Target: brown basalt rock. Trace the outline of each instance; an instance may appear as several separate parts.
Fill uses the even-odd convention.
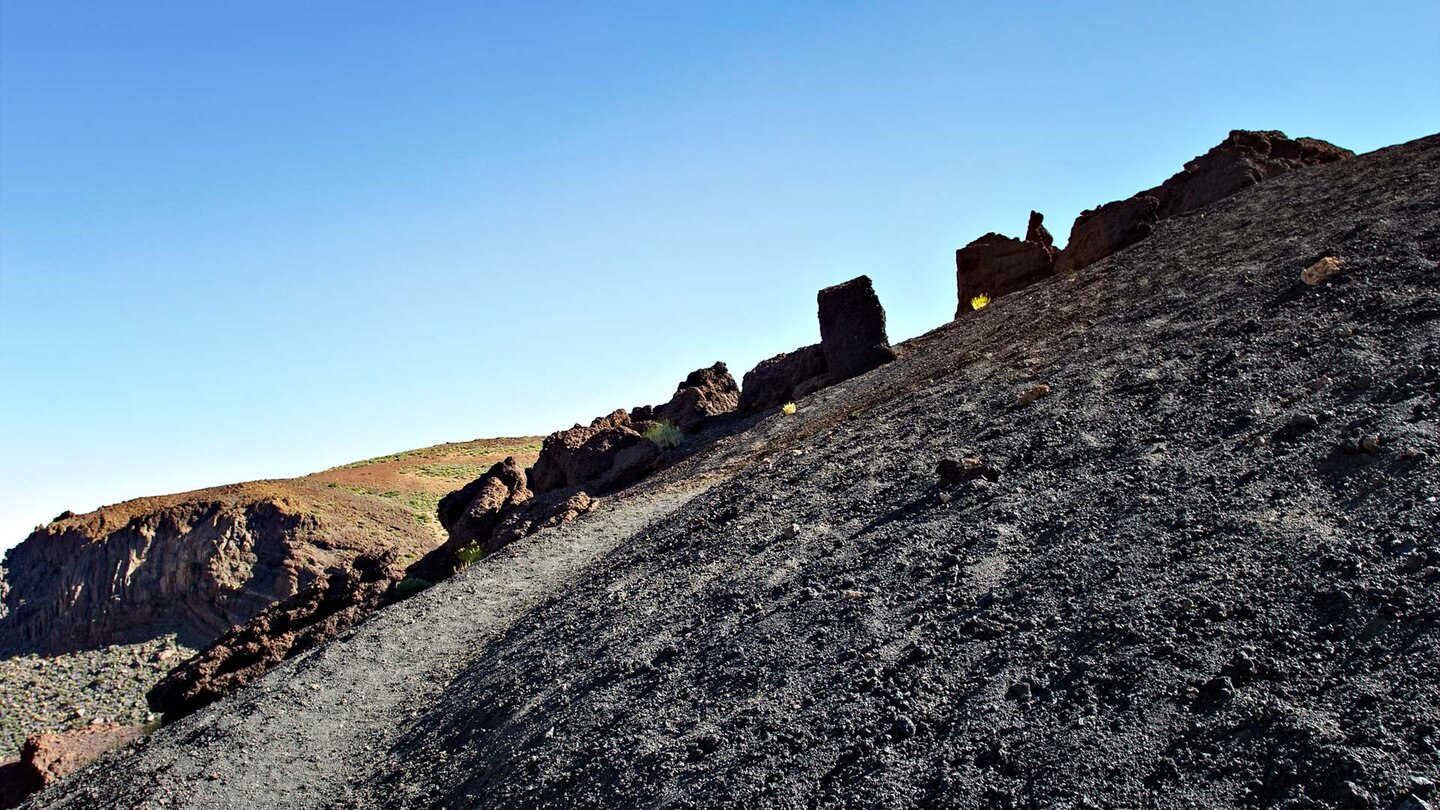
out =
[[[698,428],[711,417],[733,411],[738,407],[740,394],[739,387],[723,362],[717,362],[713,366],[693,371],[679,386],[676,392],[666,404],[653,408],[637,408],[631,415],[633,421],[650,421],[669,422],[685,432],[691,432]]]
[[[782,405],[802,395],[796,389],[808,380],[822,377],[828,370],[824,353],[820,345],[815,344],[777,355],[761,362],[744,376],[738,405],[742,412],[750,413]]]
[[[453,573],[459,560],[459,552],[474,542],[485,548],[494,529],[507,513],[530,500],[533,494],[527,487],[527,474],[512,456],[492,466],[484,475],[442,499],[437,511],[448,532],[448,538],[444,544],[428,553],[407,569],[406,576],[435,582],[448,577]],[[468,498],[466,505],[458,509],[456,504]]]
[[[535,465],[530,469],[528,486],[535,494],[576,486],[604,472],[582,467],[580,450],[591,438],[604,431],[631,426],[631,418],[625,409],[618,409],[607,416],[595,418],[588,427],[577,424],[570,429],[553,433],[545,439]]]
[[[393,585],[399,574],[393,549],[381,555],[361,555],[349,566],[332,571],[294,595],[267,608],[241,627],[233,628],[195,656],[180,664],[147,693],[147,703],[168,723],[195,712],[266,673],[277,664],[328,641],[363,618],[393,600]]]
[[[885,312],[868,276],[863,275],[847,282],[820,290],[817,295],[822,349],[829,374],[837,382],[857,376],[896,359],[896,355],[888,342]]]
[[[1158,186],[1139,193],[1133,197],[1081,213],[1072,228],[1070,241],[1057,259],[1056,269],[1063,272],[1079,269],[1146,238],[1160,220],[1189,213],[1251,186],[1292,170],[1351,158],[1355,153],[1321,140],[1308,138],[1289,139],[1283,132],[1234,130],[1217,146],[1185,164],[1184,169]]]
[[[1151,196],[1137,196],[1126,200],[1109,203],[1099,208],[1082,212],[1072,227],[1069,242],[1056,258],[1055,266],[1056,272],[1067,272],[1084,267],[1148,237],[1158,221],[1159,200]]]
[[[97,759],[103,754],[139,738],[141,734],[140,728],[111,724],[100,724],[77,730],[37,734],[27,738],[21,751],[21,763],[31,768],[41,781],[42,786],[47,786],[79,770]]]
[[[956,318],[973,310],[970,299],[983,294],[993,299],[1023,288],[1053,274],[1055,253],[1054,249],[1035,241],[1024,241],[993,233],[988,233],[956,251],[956,263],[958,302]]]
[[[1053,246],[1053,236],[1043,224],[1044,217],[1041,213],[1031,210],[1024,241],[1041,245],[1048,248]]]
[[[85,767],[107,752],[141,737],[141,728],[111,724],[97,724],[80,730],[35,734],[27,738],[22,746],[20,760],[0,765],[0,810],[16,807],[32,794]]]
[[[537,497],[506,515],[495,529],[486,545],[486,553],[492,553],[533,533],[569,522],[593,510],[599,501],[583,491],[574,492],[558,491]]]
[[[1185,164],[1184,169],[1160,185],[1141,194],[1155,197],[1159,202],[1158,216],[1163,219],[1187,213],[1210,204],[1250,186],[1295,169],[1337,161],[1355,156],[1353,152],[1321,140],[1308,138],[1290,139],[1283,132],[1234,130],[1220,144]]]

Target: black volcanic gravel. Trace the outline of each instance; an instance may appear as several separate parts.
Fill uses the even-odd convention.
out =
[[[40,797],[39,806],[305,806],[328,807],[1328,807],[1422,808],[1440,801],[1440,401],[1440,136],[1283,176],[1191,215],[1163,222],[1149,240],[1076,274],[1036,285],[903,346],[899,362],[807,398],[790,418],[776,413],[560,532],[543,533],[368,621],[349,638],[282,667],[252,687],[157,735],[120,767],[93,768]],[[1344,258],[1344,273],[1322,287],[1301,285],[1300,270],[1327,254]],[[936,465],[971,458],[987,471],[941,487]],[[559,558],[569,563],[537,590],[533,576]],[[1051,393],[1017,408],[1020,394],[1043,383]],[[289,753],[311,737],[327,744]]]

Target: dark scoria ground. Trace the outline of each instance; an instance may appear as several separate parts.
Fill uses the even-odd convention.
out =
[[[1440,503],[1440,136],[1271,180],[1193,215],[1162,222],[1151,239],[1082,271],[1033,286],[903,346],[900,361],[802,400],[795,417],[771,414],[569,526],[541,533],[376,616],[348,635],[38,796],[38,807],[360,807],[1424,807],[1440,777]],[[1000,474],[940,490],[937,460],[979,455]],[[1332,253],[1347,260],[1342,277],[1315,289],[1299,283],[1300,269]],[[1015,397],[1043,382],[1053,393],[1019,409]]]

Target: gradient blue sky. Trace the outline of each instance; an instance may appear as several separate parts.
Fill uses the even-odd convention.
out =
[[[953,249],[989,230],[1021,235],[1029,209],[1040,209],[1062,242],[1077,211],[1154,185],[1236,128],[1277,128],[1365,151],[1440,131],[1440,3],[1427,2],[823,3],[60,2],[0,0],[0,548],[62,510],[247,479],[297,475],[356,459],[447,440],[547,432],[619,407],[664,400],[687,371],[722,358],[738,375],[762,358],[816,340],[816,289],[867,272],[889,311],[892,339],[911,337],[947,321],[954,308]]]

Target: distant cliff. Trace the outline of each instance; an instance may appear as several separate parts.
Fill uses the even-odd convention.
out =
[[[403,558],[418,557],[440,542],[435,533],[404,507],[309,479],[248,483],[117,504],[83,515],[68,514],[37,530],[6,555],[4,582],[0,586],[0,651],[52,654],[175,633],[188,643],[202,645],[234,624],[242,623],[275,600],[289,596],[330,567],[347,563],[359,554],[393,548]]]

